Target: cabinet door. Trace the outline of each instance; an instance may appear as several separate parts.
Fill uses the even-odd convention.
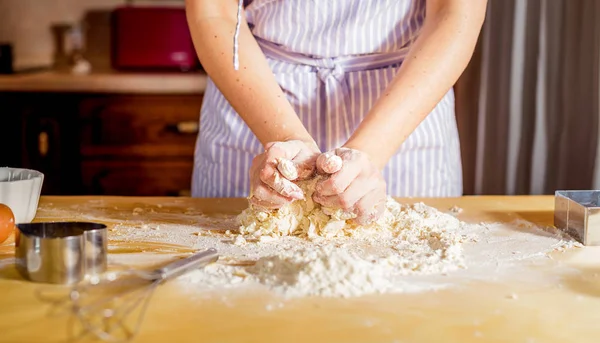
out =
[[[81,171],[85,193],[102,195],[153,196],[166,196],[189,195],[196,138],[199,131],[199,116],[202,96],[117,95],[111,96],[89,96],[80,103],[81,140],[81,154],[82,158]]]
[[[114,96],[91,98],[84,100],[81,105],[82,127],[82,146],[81,150],[84,157],[117,156],[162,157],[185,156],[192,156],[199,127],[199,116],[202,97],[198,96]]]
[[[45,174],[42,195],[59,195],[80,194],[81,187],[79,171],[79,149],[76,105],[78,100],[74,96],[55,94],[21,94],[19,98],[19,107],[21,118],[21,139],[20,143],[21,159],[19,167],[37,170]]]
[[[15,101],[13,93],[4,92],[0,92],[0,167],[18,167],[22,165],[22,129],[21,131],[22,114],[17,103]]]
[[[85,190],[86,194],[98,195],[149,196],[186,196],[190,195],[193,160],[181,161],[151,161],[147,160],[139,161],[101,161],[97,160],[85,161],[82,164],[83,181],[86,186]]]

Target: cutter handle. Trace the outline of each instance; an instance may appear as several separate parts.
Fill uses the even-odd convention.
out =
[[[216,249],[210,247],[210,249],[197,253],[184,259],[178,260],[158,269],[155,271],[156,275],[159,280],[166,280],[174,278],[184,274],[189,271],[214,262],[218,261],[218,254]]]

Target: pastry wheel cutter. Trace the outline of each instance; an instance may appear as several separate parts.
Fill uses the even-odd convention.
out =
[[[555,192],[554,224],[558,229],[562,230],[578,241],[582,244],[588,246],[596,246],[600,245],[600,190],[563,190]]]

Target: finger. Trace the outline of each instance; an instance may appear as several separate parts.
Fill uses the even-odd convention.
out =
[[[278,159],[277,160],[277,169],[281,174],[282,176],[291,181],[293,181],[297,179],[299,175],[298,174],[298,167],[293,161],[286,159],[280,158]]]
[[[289,141],[285,142],[278,142],[266,144],[269,146],[266,151],[266,163],[276,163],[278,159],[285,159],[292,160],[300,153],[302,146],[299,142],[295,141]]]
[[[273,164],[269,163],[264,166],[260,173],[259,178],[263,182],[275,191],[285,197],[289,197],[295,199],[304,199],[304,194],[301,189],[297,185],[283,177],[276,168]]]
[[[296,141],[289,141],[281,144],[273,145],[270,151],[268,160],[271,160],[271,155],[277,156],[274,159],[277,164],[278,168],[284,177],[291,181],[299,179],[302,180],[309,178],[314,175],[316,156],[317,158],[317,153],[310,149],[304,142]],[[286,157],[278,157],[283,154]],[[281,150],[285,150],[282,154]]]
[[[315,196],[314,200],[326,207],[333,208],[339,208],[345,210],[349,210],[353,209],[359,200],[378,186],[378,180],[376,179],[357,177],[345,191],[338,195],[326,196],[321,196],[319,193]]]
[[[386,198],[385,187],[382,191],[381,187],[378,187],[367,194],[357,202],[355,208],[354,212],[358,215],[353,221],[360,225],[367,225],[371,224],[380,218],[383,213],[385,209],[385,204]]]
[[[342,158],[330,152],[325,152],[327,153],[320,154],[317,159],[316,163],[317,169],[320,173],[325,174],[332,174],[338,172],[342,167],[343,163]]]
[[[306,179],[314,175],[316,159],[319,150],[311,148],[310,144],[299,140],[269,143],[265,146],[267,148],[266,157],[267,162],[276,164],[284,177],[291,181],[298,179]],[[287,169],[289,173],[279,168],[279,166],[282,162],[282,159],[286,164],[285,160],[289,160],[294,163],[288,163]],[[292,167],[296,170],[295,172],[291,171]]]
[[[304,197],[302,190],[296,185],[286,180],[281,175],[277,169],[277,163],[269,162],[269,158],[273,159],[272,156],[282,155],[286,154],[285,144],[281,145],[280,143],[286,143],[284,142],[267,143],[270,148],[267,152],[260,155],[253,162],[251,169],[251,175],[257,175],[256,177],[275,191],[285,197],[290,197],[294,199],[303,199]],[[261,170],[257,172],[258,166],[262,166]]]
[[[268,209],[276,209],[281,207],[291,202],[293,199],[285,197],[279,194],[273,190],[264,185],[260,185],[252,191],[252,195],[250,198],[250,203],[253,205]]]
[[[302,180],[306,180],[314,175],[315,165],[315,158],[309,158],[301,159],[300,160],[296,159],[292,161],[285,159],[277,159],[277,169],[281,174],[282,176],[291,181]]]
[[[351,161],[343,166],[341,170],[327,178],[318,182],[316,186],[316,191],[318,196],[322,197],[336,195],[343,193],[358,176],[362,170],[362,166],[355,161]]]
[[[266,173],[271,173],[271,169],[277,169],[282,176],[290,181],[296,180],[298,172],[297,168],[291,160],[300,153],[301,147],[297,142],[293,141],[281,142],[269,143],[266,145],[267,149],[265,159],[265,165],[271,165],[275,168],[265,168],[269,171]],[[268,183],[266,180],[270,179],[271,175],[267,175],[263,181]],[[287,185],[287,189],[291,186]],[[274,186],[271,183],[270,186]]]

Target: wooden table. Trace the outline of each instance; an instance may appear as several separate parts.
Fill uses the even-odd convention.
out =
[[[576,269],[576,273],[557,275],[555,284],[536,285],[513,283],[474,282],[461,287],[426,293],[373,296],[349,300],[333,299],[306,299],[287,302],[284,307],[272,311],[266,308],[270,295],[264,294],[241,297],[231,296],[226,304],[220,299],[188,299],[172,285],[161,286],[155,293],[136,342],[254,342],[462,342],[600,342],[600,249],[587,247],[561,254],[555,259]],[[69,316],[49,316],[50,307],[34,296],[34,291],[41,286],[22,281],[12,266],[5,263],[0,273],[0,342],[67,342]],[[455,199],[424,199],[425,203],[445,210],[454,205],[464,208],[459,217],[466,221],[508,221],[519,217],[538,224],[552,225],[553,197],[467,197]],[[207,213],[220,212],[237,213],[245,207],[243,199],[213,200],[178,198],[102,198],[105,202],[102,210],[108,220],[118,215],[112,211],[112,207],[132,209],[141,204],[159,204],[170,201],[169,210],[183,212],[191,207]],[[40,208],[67,208],[82,202],[101,198],[53,197],[41,199]],[[0,263],[12,254],[12,245],[6,245],[0,249]],[[507,292],[518,292],[519,299],[507,299]],[[423,199],[400,199],[409,203]]]

